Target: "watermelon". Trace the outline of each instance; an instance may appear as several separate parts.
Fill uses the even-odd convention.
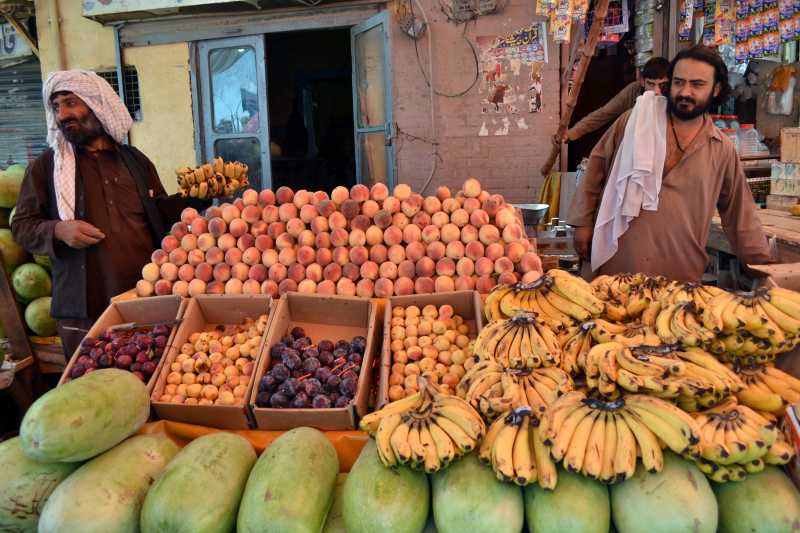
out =
[[[325,435],[316,429],[301,427],[289,431],[277,438],[263,453],[250,473],[238,513],[237,533],[309,532],[318,533],[324,524],[331,501],[339,469],[338,457],[335,449]]]
[[[24,301],[28,302],[37,298],[51,295],[52,289],[52,284],[50,276],[43,266],[35,263],[26,263],[16,268],[11,276],[12,286],[17,295]]]
[[[28,533],[36,533],[40,513],[50,495],[57,486],[80,465],[73,463],[43,463],[31,460],[22,451],[19,436],[0,443],[0,505],[0,531],[10,531]]]
[[[429,482],[424,472],[416,471],[404,466],[393,469],[386,468],[379,459],[375,442],[371,439],[363,448],[358,458],[351,469],[344,487],[343,502],[343,514],[346,528],[349,533],[375,533],[389,531],[396,533],[420,533],[425,526],[429,509]]]
[[[522,491],[518,485],[500,482],[491,469],[480,463],[477,453],[473,452],[431,476],[433,498],[433,513],[437,531],[441,533],[455,533],[467,531],[478,533],[517,533],[522,530],[524,519],[524,509]]]
[[[720,517],[719,529],[720,533],[763,533],[783,531],[800,531],[800,494],[790,479],[777,466],[767,466],[761,473],[748,474],[743,481],[713,484],[717,499]]]
[[[164,435],[139,435],[131,438],[83,465],[56,488],[43,508],[37,533],[138,533],[142,503],[150,486],[164,468],[178,452],[179,447]],[[198,487],[199,490],[209,490],[211,487]],[[86,378],[74,381],[79,382]]]
[[[6,273],[10,274],[19,266],[27,261],[30,256],[25,250],[14,241],[10,229],[0,229],[0,253],[2,253],[3,262]]]
[[[51,316],[51,296],[37,298],[26,306],[24,314],[25,321],[28,326],[36,335],[45,337],[56,335],[57,331],[56,322]]]
[[[558,472],[558,483],[554,490],[545,490],[534,483],[525,487],[524,494],[528,533],[608,533],[611,521],[611,510],[608,490],[606,486],[595,480],[559,467]]]
[[[7,208],[13,208],[16,204],[22,183],[26,170],[26,165],[18,164],[12,164],[4,171],[0,171],[0,207]]]
[[[20,428],[20,435],[24,452],[32,459],[40,461],[76,462],[88,459],[106,451],[136,432],[147,420],[150,410],[149,396],[146,387],[141,380],[128,371],[110,368],[94,371],[49,391],[33,403],[25,415]]]
[[[256,454],[251,445],[244,437],[228,432],[220,432],[206,435],[194,440],[180,452],[161,474],[147,494],[141,513],[141,532],[146,533],[227,533],[233,530],[240,500],[250,471],[256,460]],[[212,486],[214,490],[204,490]]]

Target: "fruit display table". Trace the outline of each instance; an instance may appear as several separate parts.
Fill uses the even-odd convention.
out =
[[[758,214],[765,232],[768,237],[776,236],[779,258],[780,263],[791,263],[800,262],[800,217],[792,216],[789,212],[769,209],[760,209]],[[734,254],[723,230],[720,218],[716,215],[712,220],[707,247],[711,249],[716,250],[730,254]]]

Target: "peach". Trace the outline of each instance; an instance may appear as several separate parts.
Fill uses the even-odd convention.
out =
[[[446,276],[439,276],[435,279],[434,286],[434,291],[438,293],[443,292],[451,292],[455,290],[455,284],[453,278]]]
[[[179,239],[172,235],[166,235],[161,242],[161,247],[167,254],[179,247]]]
[[[316,257],[316,252],[312,247],[308,246],[301,246],[296,253],[297,262],[304,266],[307,266],[315,261]]]
[[[387,186],[383,183],[378,182],[372,185],[370,192],[371,199],[377,202],[381,202],[386,199],[389,195],[389,191]]]
[[[442,227],[450,222],[450,216],[446,213],[442,211],[434,213],[431,217],[431,223],[438,228]]]
[[[181,222],[182,222],[188,226],[192,224],[195,219],[199,217],[198,211],[194,208],[190,207],[187,207],[182,210],[180,217]]]
[[[494,261],[495,261],[504,255],[505,251],[503,245],[499,243],[492,243],[485,247],[484,256]]]
[[[470,224],[478,228],[490,223],[490,216],[485,210],[481,209],[475,209],[470,215]]]
[[[402,230],[410,223],[410,219],[402,212],[394,213],[392,220],[392,224]]]
[[[217,239],[226,232],[227,228],[227,223],[221,218],[211,218],[208,223],[208,232]]]
[[[435,271],[435,262],[431,258],[427,257],[423,257],[415,263],[416,273],[418,277],[432,276]]]
[[[274,192],[270,189],[265,189],[260,191],[258,195],[258,202],[263,206],[271,205],[275,204],[276,196]]]
[[[365,263],[368,259],[369,255],[368,251],[365,247],[361,246],[356,246],[350,249],[349,254],[350,261],[359,266]]]
[[[445,257],[436,262],[435,269],[436,274],[440,276],[453,276],[456,272],[456,265],[452,258]]]
[[[357,201],[353,200],[345,200],[340,206],[340,211],[344,216],[347,220],[351,220],[357,216],[360,212],[360,205]]]
[[[401,277],[396,280],[394,285],[395,295],[409,295],[414,293],[415,287],[414,281],[408,277]]]
[[[448,198],[442,201],[442,210],[449,215],[459,209],[461,206],[457,199],[453,198]]]
[[[382,205],[382,209],[392,214],[399,212],[401,208],[401,201],[397,198],[393,196],[389,196],[383,201]]]
[[[366,261],[360,265],[360,274],[361,278],[364,278],[375,281],[379,276],[379,266],[375,263],[371,261]]]
[[[283,222],[287,222],[298,217],[298,210],[296,206],[292,203],[282,204],[279,208],[279,220]]]
[[[224,251],[226,251],[231,248],[236,248],[236,238],[232,235],[230,233],[226,233],[221,236],[217,239],[217,246]]]
[[[178,277],[178,266],[172,263],[168,262],[161,265],[159,271],[160,277],[165,280],[170,281],[175,281]]]
[[[353,247],[362,246],[366,245],[366,236],[364,231],[358,229],[354,229],[349,233],[348,242],[349,246]]]
[[[377,244],[369,247],[369,259],[379,264],[380,264],[386,261],[388,257],[388,250],[385,245],[381,244]]]
[[[206,233],[208,230],[208,220],[202,217],[198,217],[193,220],[190,227],[190,230],[192,234],[199,237],[202,234]]]
[[[302,264],[294,263],[288,267],[287,272],[287,278],[293,280],[298,283],[305,279],[305,268]]]
[[[475,286],[475,279],[471,276],[458,276],[455,280],[454,286],[456,291],[467,290],[474,290]]]
[[[396,264],[398,264],[406,259],[405,248],[401,245],[397,244],[389,247],[387,251],[387,256],[388,260]]]
[[[206,251],[206,262],[213,266],[218,263],[223,262],[225,257],[225,252],[218,247],[215,246]]]
[[[331,200],[326,199],[319,202],[320,203],[316,206],[320,216],[328,218],[334,213],[337,212],[337,207],[336,203]]]
[[[319,214],[316,208],[313,205],[307,204],[301,207],[299,213],[299,217],[304,223],[308,224],[312,222]]]
[[[275,247],[279,250],[289,249],[294,247],[295,241],[293,237],[288,233],[281,233],[275,240]]]
[[[440,231],[441,235],[441,241],[445,243],[449,243],[460,239],[460,229],[456,224],[450,223],[442,227]]]
[[[237,239],[236,247],[243,251],[249,249],[247,248],[255,247],[255,242],[256,238],[250,234],[244,234]],[[269,236],[264,235],[268,240]]]
[[[250,234],[257,237],[263,234],[267,234],[269,226],[269,224],[262,220],[256,220],[250,227]]]
[[[505,256],[509,258],[513,263],[519,263],[523,256],[525,255],[526,251],[525,247],[519,242],[513,242],[506,245],[505,250]]]
[[[365,185],[361,184],[357,184],[350,188],[350,198],[355,201],[359,202],[363,202],[367,201],[370,197],[370,192],[369,188]]]
[[[480,194],[479,194],[477,198],[481,203],[482,204],[483,202],[491,197],[491,195],[488,191],[484,190],[482,190]]]
[[[189,229],[188,225],[182,222],[178,221],[173,224],[169,233],[173,236],[179,241],[187,234],[189,233]]]
[[[542,271],[542,265],[541,260],[538,255],[532,252],[527,252],[529,253],[524,254],[519,263],[519,268],[522,273],[527,273],[533,271],[541,273]]]
[[[330,229],[345,229],[347,225],[347,220],[342,213],[337,211],[337,212],[332,213],[328,219]]]
[[[178,278],[183,281],[187,282],[187,283],[194,279],[194,266],[187,264],[182,264],[178,270]]]
[[[279,221],[279,208],[274,205],[270,205],[263,208],[261,214],[261,218],[265,223],[271,224]]]
[[[305,190],[300,190],[295,193],[292,201],[296,208],[300,209],[304,206],[310,204],[312,197],[312,193]]]
[[[519,223],[513,222],[515,223],[510,223],[505,226],[502,231],[502,237],[505,242],[508,243],[519,241],[525,238],[524,230],[522,228]]]
[[[475,271],[475,265],[473,260],[467,257],[461,257],[456,264],[456,273],[460,276],[471,276]]]
[[[437,261],[446,255],[446,245],[440,241],[435,241],[428,244],[426,248],[426,255],[432,259],[432,260]]]
[[[411,196],[412,192],[411,187],[407,184],[399,183],[401,184],[396,185],[394,189],[393,194],[398,200],[402,201],[407,199]]]
[[[469,214],[466,210],[462,209],[456,209],[450,216],[450,221],[454,224],[460,228],[464,226],[469,223]]]
[[[377,212],[374,218],[375,225],[382,229],[386,229],[391,225],[392,221],[392,217],[391,213],[385,210],[380,210],[382,211]]]
[[[321,232],[315,236],[314,247],[318,249],[330,249],[332,245],[330,233],[326,232]]]
[[[529,252],[533,246],[528,238],[525,238],[517,242],[522,245],[526,252]]]
[[[279,262],[287,267],[296,262],[297,258],[296,252],[294,248],[285,248],[279,251]]]
[[[213,275],[213,280],[221,282],[226,282],[231,276],[231,267],[227,264],[223,263],[219,263],[214,266]]]
[[[222,210],[223,209],[219,206],[212,205],[207,208],[204,214],[204,217],[209,220],[216,217],[221,217]]]
[[[346,246],[349,241],[349,234],[344,228],[338,228],[333,230],[330,234],[330,243],[333,247],[337,247]]]
[[[439,241],[441,237],[440,230],[436,225],[429,225],[422,229],[421,238],[425,243],[429,243]]]
[[[336,295],[336,285],[334,281],[328,280],[323,280],[317,284],[316,291],[317,294],[330,295]]]
[[[323,191],[317,191],[313,193],[311,202],[316,208],[319,204],[319,203],[325,200],[329,200],[329,196],[327,192]]]
[[[479,231],[474,225],[469,224],[461,228],[461,242],[465,244],[469,244],[470,242],[477,241],[479,237]]]
[[[341,266],[343,266],[350,261],[349,257],[349,249],[344,246],[342,247],[333,248],[332,257],[333,262]]]
[[[238,263],[242,262],[243,253],[240,249],[236,248],[231,248],[225,251],[225,257],[224,262],[231,267]],[[259,258],[260,260],[260,253]]]
[[[430,277],[419,277],[415,280],[414,285],[414,292],[418,294],[429,294],[435,292],[435,284],[434,280]]]
[[[275,194],[278,204],[284,204],[289,203],[293,201],[294,193],[291,188],[285,186],[281,186],[276,190]]]
[[[500,274],[504,272],[513,272],[514,268],[513,262],[507,257],[501,257],[494,261],[494,269],[495,273]]]
[[[243,281],[237,278],[230,278],[225,284],[225,294],[242,294],[243,290]]]
[[[422,237],[422,232],[419,226],[412,224],[408,224],[403,230],[403,241],[407,243],[417,242],[421,241]]]
[[[542,275],[542,273],[536,270],[531,270],[531,271],[524,273],[521,280],[522,282],[527,284],[532,283],[538,280]]]
[[[234,218],[236,219],[231,220],[228,228],[229,232],[233,237],[237,238],[244,234],[248,231],[249,227],[243,219],[239,218]]]
[[[397,267],[397,271],[398,277],[412,278],[416,277],[416,269],[415,262],[408,260],[403,260]]]
[[[274,245],[272,238],[267,235],[263,234],[255,238],[254,244],[256,248],[263,252],[269,249],[272,249]]]
[[[260,263],[250,266],[248,273],[248,277],[250,280],[254,280],[261,283],[267,279],[268,271],[266,266]]]
[[[287,274],[287,267],[280,263],[275,263],[269,268],[268,275],[271,280],[277,283],[279,283],[286,278]]]
[[[227,205],[222,208],[222,217],[225,222],[229,224],[233,219],[240,218],[241,213],[239,208],[234,205]]]
[[[366,200],[361,206],[361,211],[363,215],[370,219],[372,219],[381,209],[379,204],[374,200]]]
[[[374,293],[376,297],[383,298],[387,298],[392,296],[394,291],[394,285],[393,280],[382,277],[375,282],[374,287]]]
[[[481,209],[490,217],[494,217],[500,208],[500,204],[496,200],[490,197],[482,202]]]
[[[258,249],[254,247],[250,247],[245,250],[242,255],[242,261],[249,266],[255,265],[260,262],[262,253]]]
[[[484,294],[489,293],[496,285],[496,281],[492,278],[488,276],[481,276],[476,279],[475,287],[479,293]]]
[[[365,244],[373,246],[383,243],[383,231],[378,227],[373,225],[367,228],[365,234]]]
[[[202,280],[198,279],[194,279],[189,282],[188,288],[188,292],[190,296],[195,296],[206,293],[206,282]]]
[[[312,231],[317,234],[329,231],[329,225],[328,218],[321,216],[317,216],[311,221],[310,226]]]
[[[242,290],[242,294],[261,294],[261,283],[255,280],[249,279],[243,283]]]
[[[450,189],[446,186],[439,186],[436,191],[436,198],[442,202],[446,199],[452,197]]]
[[[205,261],[205,254],[202,250],[198,249],[194,249],[189,252],[187,256],[187,263],[192,266],[196,266]]]
[[[336,263],[331,263],[325,267],[323,271],[323,275],[324,279],[334,282],[338,281],[341,277],[342,271],[341,267]]]
[[[437,212],[441,211],[442,206],[441,201],[437,196],[428,196],[424,198],[423,205],[423,210],[431,216]]]
[[[179,267],[187,262],[188,256],[187,251],[181,248],[177,248],[169,253],[169,261],[177,267]]]
[[[330,195],[332,200],[338,205],[340,205],[349,199],[349,192],[347,188],[343,186],[338,186],[333,189]]]
[[[506,271],[499,274],[497,281],[500,284],[514,285],[519,279],[516,273],[512,271]]]
[[[281,234],[286,233],[286,225],[282,222],[274,222],[269,225],[267,233],[272,239],[276,241]]]
[[[387,228],[384,232],[384,243],[388,246],[398,245],[402,242],[403,238],[403,231],[399,227],[392,225]]]
[[[494,262],[490,259],[485,257],[481,257],[475,261],[475,273],[479,276],[487,276],[491,275],[494,271]]]
[[[155,263],[147,263],[142,269],[141,273],[143,279],[152,283],[156,282],[160,277],[160,266]]]
[[[406,246],[405,251],[405,256],[410,260],[415,262],[425,256],[426,252],[426,248],[424,244],[420,242],[411,242]]]
[[[431,224],[431,216],[427,213],[423,211],[420,211],[415,214],[411,220],[411,223],[419,227],[419,228],[423,228]]]
[[[316,263],[322,267],[326,266],[332,262],[332,252],[330,248],[318,248],[315,253],[315,259]]]
[[[314,281],[309,279],[305,279],[300,281],[298,285],[298,292],[302,293],[311,294],[315,294],[316,290],[317,283]]]
[[[464,257],[465,251],[465,245],[461,241],[457,240],[458,241],[453,241],[447,244],[446,249],[445,255],[450,258],[456,261]]]
[[[278,284],[272,280],[265,280],[261,285],[261,293],[270,295],[274,298],[278,296]]]
[[[262,263],[268,268],[277,263],[278,263],[278,251],[274,249],[268,249],[263,251],[261,259]]]
[[[484,256],[485,248],[483,244],[480,241],[476,240],[467,243],[465,247],[465,255],[474,261]]]
[[[261,219],[261,209],[256,205],[248,205],[241,211],[241,219],[247,223],[252,224]]]
[[[231,277],[239,280],[243,282],[247,280],[249,276],[249,266],[243,263],[238,263],[231,268]]]
[[[350,222],[350,228],[362,231],[366,231],[372,224],[372,222],[370,218],[362,214],[359,214],[353,218]]]
[[[471,215],[474,211],[480,208],[482,204],[480,198],[472,198],[468,197],[463,200],[462,208],[466,211]]]
[[[398,269],[396,264],[390,261],[386,261],[379,266],[378,274],[381,278],[385,278],[393,280],[397,277]],[[362,274],[362,277],[367,277]]]
[[[280,282],[278,286],[278,291],[279,295],[285,294],[289,292],[297,292],[297,283],[293,280],[287,278]]]
[[[168,280],[164,279],[159,279],[161,280],[156,281],[154,285],[154,290],[155,294],[159,296],[168,295],[172,294],[172,282]]]
[[[401,209],[404,214],[409,217],[412,217],[418,212],[422,209],[423,204],[424,200],[422,196],[416,193],[412,193],[407,199],[401,201]]]
[[[300,233],[306,229],[306,227],[302,220],[298,218],[292,218],[286,222],[286,230],[288,234],[295,238],[299,236]]]
[[[305,276],[306,278],[315,282],[320,282],[323,278],[323,267],[319,264],[313,263],[306,266]]]
[[[225,290],[224,291],[225,286],[223,282],[213,281],[208,283],[206,287],[206,294],[214,294],[219,295],[224,294]]]
[[[194,274],[196,279],[199,279],[205,282],[210,282],[213,278],[213,266],[209,264],[204,262],[196,265]]]
[[[359,279],[360,275],[360,270],[359,266],[353,263],[346,263],[342,268],[342,278],[348,278],[355,282]]]
[[[500,241],[500,232],[498,228],[493,225],[488,224],[483,226],[479,230],[479,239],[483,244],[488,246],[489,244],[496,243]]]
[[[362,279],[357,282],[356,288],[356,295],[360,297],[367,298],[371,298],[374,293],[374,282],[369,279]]]
[[[337,295],[356,296],[356,286],[353,280],[349,279],[345,277],[340,279],[337,283],[336,290]]]
[[[504,229],[507,225],[512,224],[518,223],[518,218],[517,220],[516,214],[513,208],[509,206],[499,208],[495,216],[495,224],[500,230]]]

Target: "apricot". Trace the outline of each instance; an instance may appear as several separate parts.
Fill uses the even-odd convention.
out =
[[[242,290],[242,294],[248,294],[252,295],[261,293],[261,283],[257,281],[252,279],[248,279],[243,283]]]
[[[465,246],[460,240],[456,240],[451,242],[446,245],[446,250],[445,255],[450,258],[456,261],[464,257],[465,253]]]
[[[240,279],[234,278],[230,278],[225,284],[225,294],[242,294],[243,290],[243,283]]]
[[[186,263],[188,256],[186,250],[180,248],[176,248],[169,253],[169,262],[173,264],[178,267]]]
[[[460,236],[461,232],[459,227],[452,223],[447,224],[441,228],[441,241],[446,244],[456,240],[460,240]]]
[[[443,211],[439,211],[431,215],[431,223],[438,228],[442,227],[450,222],[450,216]]]
[[[258,193],[258,203],[263,206],[272,205],[275,203],[276,199],[275,193],[270,189],[264,189]]]
[[[338,186],[333,189],[330,196],[333,202],[334,202],[338,205],[342,204],[350,198],[349,191],[346,187],[342,186]]]
[[[365,215],[359,214],[353,218],[350,222],[350,226],[351,230],[356,229],[365,232],[372,224],[371,219]]]
[[[248,277],[250,280],[254,280],[260,283],[267,279],[268,271],[266,266],[262,264],[258,263],[251,266],[248,271]]]
[[[268,275],[271,280],[277,283],[279,283],[287,277],[287,267],[281,263],[276,263],[269,267]]]
[[[435,225],[429,225],[422,229],[421,235],[421,239],[426,243],[430,243],[435,241],[439,241],[441,237],[440,229]]]
[[[401,201],[397,198],[393,196],[388,196],[382,203],[382,209],[392,214],[399,212],[401,207]]]
[[[398,277],[412,278],[416,277],[416,266],[414,261],[408,260],[402,260],[397,267],[397,271]]]
[[[300,208],[299,217],[304,223],[309,224],[316,218],[320,215],[319,214],[315,206],[309,204],[305,204]]]
[[[475,285],[476,289],[479,293],[484,294],[489,293],[493,289],[496,284],[495,280],[488,276],[482,276],[477,278]]]
[[[206,293],[206,282],[200,279],[195,278],[189,282],[188,291],[190,296],[195,296]]]
[[[462,209],[456,209],[450,216],[450,220],[452,224],[454,224],[460,228],[464,226],[469,223],[470,215],[466,210]]]
[[[268,224],[274,223],[279,221],[279,208],[274,205],[268,205],[263,208],[261,212],[261,219]]]
[[[330,249],[332,246],[331,237],[328,232],[321,232],[316,235],[314,245],[317,250],[324,249]]]
[[[296,206],[292,203],[288,203],[280,206],[279,209],[279,220],[283,222],[287,222],[290,220],[298,217],[298,211]]]
[[[330,229],[345,229],[347,226],[347,220],[342,213],[337,211],[331,214],[328,219]]]
[[[302,264],[298,263],[294,263],[288,267],[287,272],[287,278],[291,279],[298,283],[305,279],[305,268]]]

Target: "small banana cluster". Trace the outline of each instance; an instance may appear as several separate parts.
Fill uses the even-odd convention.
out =
[[[744,388],[737,392],[737,397],[740,403],[756,410],[769,412],[778,415],[782,415],[786,404],[793,404],[800,401],[800,380],[776,368],[772,365],[749,365],[735,368],[736,372],[744,383]]]
[[[492,467],[497,477],[502,481],[516,483],[522,487],[536,481],[543,488],[553,490],[557,483],[557,474],[556,467],[540,434],[540,420],[528,406],[520,406],[496,419],[490,426],[484,439],[479,448],[479,460]]]
[[[247,173],[248,165],[237,161],[231,162],[226,162],[220,157],[216,157],[212,163],[208,163],[194,169],[187,167],[183,167],[176,170],[177,180],[181,196],[203,199],[232,196],[238,191],[249,184]]]
[[[558,269],[552,269],[534,282],[527,284],[519,283],[512,285],[498,285],[487,297],[484,308],[486,318],[491,321],[512,317],[521,312],[533,313],[544,323],[555,331],[580,323],[600,314],[605,310],[605,304],[595,296],[591,285],[580,278]]]
[[[584,362],[586,355],[593,345],[593,338],[592,331],[594,327],[594,321],[585,322],[579,326],[573,327],[563,330],[559,338],[561,350],[560,368],[572,376],[576,376],[582,372]]]
[[[747,473],[761,472],[766,464],[785,464],[790,460],[793,453],[786,440],[777,441],[780,434],[777,424],[746,406],[738,404],[735,398],[730,398],[714,407],[694,415],[700,430],[700,456],[694,458],[699,468],[713,480],[719,482],[743,480]]]
[[[560,360],[560,347],[557,336],[546,324],[537,318],[534,314],[519,313],[512,317],[496,320],[486,325],[480,332],[475,340],[474,353],[481,358],[495,361],[504,367],[515,369],[558,365]]]
[[[566,469],[600,480],[605,483],[613,483],[630,478],[636,470],[637,455],[641,456],[643,464],[648,471],[657,472],[663,468],[663,455],[660,441],[677,453],[697,454],[700,440],[698,427],[692,418],[671,403],[645,395],[628,395],[612,401],[605,401],[587,397],[583,391],[575,391],[563,395],[550,406],[541,418],[539,429],[544,442],[550,449],[550,455],[556,461],[562,461]]]
[[[562,394],[574,390],[574,384],[569,374],[557,367],[515,370],[506,368],[494,361],[484,360],[478,362],[464,375],[456,388],[456,394],[480,412],[487,421],[491,421],[511,410],[515,403],[527,404],[535,413],[541,413]]]
[[[656,317],[655,326],[656,333],[665,344],[680,344],[691,347],[706,346],[715,341],[716,337],[715,333],[704,326],[702,319],[703,310],[692,301],[666,304],[665,302]]]
[[[441,393],[436,385],[421,376],[418,381],[419,392],[388,404],[380,410],[365,416],[360,423],[361,430],[366,431],[375,439],[380,460],[388,467],[404,464],[431,474],[445,467],[455,459],[475,449],[486,433],[486,427],[480,415],[464,400],[458,397]]]
[[[611,320],[619,322],[638,320],[645,322],[645,314],[652,315],[658,311],[660,298],[668,285],[667,279],[660,277],[652,277],[640,274],[621,274],[612,276],[602,275],[594,279],[591,284],[595,291],[596,296],[606,303],[605,317]]]

